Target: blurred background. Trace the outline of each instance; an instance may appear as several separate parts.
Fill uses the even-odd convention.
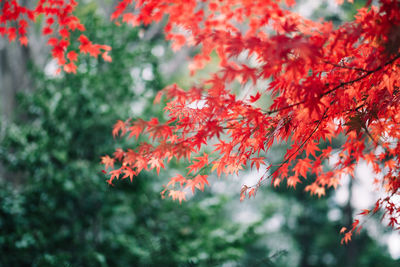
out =
[[[162,23],[140,28],[114,25],[109,18],[116,1],[81,0],[76,14],[87,28],[87,36],[95,42],[112,46],[112,63],[88,57],[80,56],[77,74],[55,74],[57,67],[45,45],[46,40],[40,33],[41,19],[31,28],[29,46],[25,47],[0,39],[0,239],[0,266],[400,266],[400,242],[397,234],[381,225],[378,215],[367,220],[364,230],[347,245],[341,245],[339,231],[342,226],[349,226],[361,208],[370,208],[375,193],[368,186],[370,177],[367,166],[360,166],[357,180],[348,179],[338,191],[330,191],[322,198],[312,197],[304,191],[306,180],[295,191],[283,184],[279,187],[264,186],[254,199],[239,202],[240,185],[256,183],[257,172],[244,171],[239,176],[223,178],[210,177],[211,186],[182,204],[159,197],[163,185],[170,173],[185,168],[179,165],[170,166],[168,171],[143,173],[131,182],[123,180],[110,187],[101,171],[100,157],[114,152],[117,147],[135,147],[135,140],[113,139],[111,132],[113,125],[118,119],[163,117],[162,106],[152,106],[154,95],[166,85],[175,82],[185,87],[217,67],[212,64],[192,78],[187,73],[187,58],[194,54],[196,50],[185,48],[174,55],[162,34]],[[329,1],[304,1],[297,6],[299,12],[314,19],[324,17],[338,24],[351,18],[357,8],[362,6],[362,1],[356,1],[354,6],[347,4],[340,7]],[[281,160],[286,147],[277,145],[267,160],[273,164]],[[333,143],[338,148],[341,143],[340,138]],[[215,55],[213,62],[219,62]]]

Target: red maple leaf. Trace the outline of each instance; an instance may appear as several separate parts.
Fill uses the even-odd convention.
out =
[[[102,157],[101,158],[101,164],[104,164],[105,165],[105,169],[110,168],[114,168],[115,159],[112,158],[107,155]]]

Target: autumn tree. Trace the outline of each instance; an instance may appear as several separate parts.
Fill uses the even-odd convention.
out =
[[[32,58],[27,58],[31,63],[21,72],[30,78],[29,91],[21,92],[17,95],[17,104],[5,127],[4,121],[0,121],[0,165],[4,173],[0,173],[0,266],[184,266],[188,265],[215,266],[231,262],[251,264],[268,260],[270,248],[260,245],[259,241],[264,235],[253,230],[260,222],[245,225],[232,219],[231,209],[228,204],[232,198],[222,194],[214,197],[211,204],[209,194],[198,194],[195,200],[178,206],[171,200],[163,200],[159,198],[160,181],[150,173],[142,173],[132,185],[127,179],[114,187],[105,186],[98,155],[106,151],[112,152],[116,145],[109,131],[112,124],[119,118],[126,116],[126,111],[138,102],[143,104],[143,110],[136,108],[134,114],[150,117],[163,112],[161,107],[153,107],[151,96],[165,85],[160,72],[160,64],[171,54],[165,49],[167,44],[161,34],[154,34],[153,28],[118,26],[105,15],[111,7],[95,1],[81,1],[76,14],[87,29],[86,36],[101,43],[108,42],[112,45],[113,62],[106,62],[101,58],[96,59],[89,56],[80,56],[77,75],[62,73],[55,75]],[[44,51],[36,55],[51,66],[54,60]],[[27,50],[41,43],[32,38]],[[2,53],[10,52],[11,48],[19,49],[19,45],[11,44]],[[5,85],[4,76],[0,76],[0,85]],[[145,75],[150,68],[152,75]],[[0,95],[4,97],[5,93],[2,89]],[[74,31],[72,37],[80,34]]]
[[[111,17],[117,24],[122,22],[135,26],[142,24],[163,23],[166,39],[171,40],[173,50],[186,46],[199,49],[189,65],[192,74],[206,65],[212,53],[217,53],[220,59],[219,70],[190,88],[183,89],[175,84],[166,87],[155,99],[156,104],[164,98],[166,102],[165,112],[167,119],[162,123],[158,119],[117,121],[112,134],[132,138],[147,136],[148,140],[133,148],[117,149],[113,155],[101,158],[111,185],[115,179],[132,177],[144,170],[156,169],[157,173],[172,159],[187,162],[188,172],[171,177],[162,193],[180,201],[185,200],[187,191],[204,190],[210,172],[216,171],[218,175],[237,173],[246,166],[259,169],[261,165],[267,165],[267,170],[255,185],[242,185],[241,199],[255,195],[259,187],[265,184],[279,185],[284,179],[288,185],[294,187],[312,173],[315,180],[304,189],[319,197],[324,195],[326,188],[336,188],[344,175],[354,176],[355,165],[362,159],[372,165],[376,176],[374,183],[386,192],[386,196],[377,200],[375,207],[361,212],[365,215],[372,214],[383,208],[390,227],[399,228],[400,205],[394,199],[399,196],[400,179],[398,175],[400,146],[399,141],[399,89],[397,79],[399,52],[400,6],[397,0],[380,0],[374,5],[370,0],[356,14],[354,20],[336,27],[329,21],[312,21],[292,11],[295,1],[260,0],[256,1],[237,0],[205,1],[143,0],[139,1],[123,0],[118,2]],[[93,44],[83,33],[77,40],[70,40],[70,31],[84,31],[84,27],[73,14],[76,5],[75,1],[39,1],[35,9],[27,9],[13,0],[2,1],[1,32],[11,40],[18,37],[22,44],[26,44],[25,34],[28,21],[40,15],[47,17],[43,33],[51,36],[48,43],[52,48],[52,54],[66,72],[75,72],[79,52],[95,56],[102,55],[105,60],[111,60],[108,54],[110,46]],[[280,163],[274,166],[268,165],[264,157],[274,143],[289,143],[290,147]],[[344,138],[343,146],[336,149],[322,147],[321,142],[329,142],[340,137]],[[360,221],[356,219],[351,229],[343,229],[345,243],[350,240],[352,233],[360,228]],[[267,106],[259,105],[261,97],[271,97],[271,104]],[[81,43],[78,50],[71,50],[70,41]],[[328,167],[328,162],[335,158],[333,169]]]

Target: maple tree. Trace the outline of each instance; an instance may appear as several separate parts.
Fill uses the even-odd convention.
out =
[[[399,87],[397,79],[399,54],[400,6],[397,0],[381,0],[374,6],[370,0],[356,13],[355,20],[336,27],[329,21],[312,21],[292,11],[295,1],[260,0],[256,1],[240,0],[179,1],[173,0],[121,0],[111,17],[118,24],[120,20],[133,26],[165,21],[164,32],[174,51],[186,45],[198,47],[199,51],[192,59],[189,68],[192,73],[204,67],[211,59],[210,55],[215,51],[220,59],[219,70],[186,91],[175,84],[167,87],[156,96],[155,103],[166,99],[166,123],[157,119],[117,121],[112,135],[133,137],[148,136],[149,142],[142,142],[134,149],[117,149],[112,157],[104,155],[102,162],[108,171],[110,184],[117,178],[132,178],[143,170],[157,169],[157,173],[172,159],[188,161],[187,174],[171,177],[162,193],[180,201],[186,200],[187,188],[194,192],[208,184],[208,172],[216,171],[218,175],[237,173],[246,166],[257,169],[268,164],[264,156],[274,143],[289,143],[290,147],[279,165],[269,165],[257,184],[242,186],[241,199],[254,196],[261,185],[268,183],[278,186],[284,179],[291,188],[308,177],[316,177],[305,189],[314,195],[323,196],[327,187],[336,188],[345,174],[353,177],[356,164],[362,159],[371,164],[376,175],[374,183],[386,191],[387,197],[379,198],[372,210],[363,210],[362,215],[374,214],[382,208],[391,228],[400,229],[400,206],[396,199],[399,195],[400,180],[398,171],[400,166],[399,122]],[[15,39],[18,32],[20,43],[27,45],[25,34],[27,25],[24,15],[31,20],[42,13],[47,19],[43,34],[52,34],[48,44],[53,47],[52,54],[65,71],[74,72],[79,51],[69,51],[69,31],[85,31],[73,13],[76,1],[39,1],[36,8],[32,10],[22,7],[15,1],[1,1],[2,8],[0,32],[11,40]],[[105,60],[110,60],[108,46],[94,44],[81,34],[79,52],[98,56],[101,52]],[[360,220],[355,220],[351,229],[342,229],[344,243],[350,241],[352,233],[361,229]],[[346,139],[340,149],[322,148],[322,142],[330,142],[339,137]],[[267,107],[258,104],[264,94],[271,98],[272,104]],[[337,159],[333,167],[328,169],[327,163],[335,155]],[[233,92],[239,84],[241,91],[240,96]],[[210,143],[216,148],[209,153]],[[260,85],[262,81],[268,82],[266,86]]]
[[[80,44],[79,51],[74,51],[71,47],[70,35],[72,31],[85,31],[85,27],[73,13],[77,5],[75,0],[68,1],[60,0],[41,0],[37,1],[36,6],[32,8],[22,5],[16,0],[1,0],[0,3],[2,11],[0,15],[0,34],[6,37],[11,41],[18,39],[21,44],[26,46],[28,44],[27,29],[29,25],[29,21],[34,21],[41,16],[45,16],[45,21],[41,34],[50,36],[46,44],[52,47],[51,51],[53,59],[56,59],[58,64],[63,67],[63,71],[76,73],[76,62],[78,58],[78,53],[90,54],[91,56],[96,57],[101,54],[105,61],[111,61],[111,57],[107,54],[112,48],[107,45],[94,44],[82,33],[77,40]]]

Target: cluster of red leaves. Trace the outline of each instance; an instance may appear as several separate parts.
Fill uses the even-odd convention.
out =
[[[106,45],[93,44],[83,33],[78,40],[80,43],[79,51],[73,51],[70,47],[71,42],[70,37],[71,32],[77,30],[83,32],[85,28],[73,13],[77,5],[76,0],[39,0],[34,8],[30,8],[20,5],[18,0],[0,0],[0,6],[1,10],[0,17],[0,35],[7,37],[9,41],[13,41],[18,37],[19,42],[24,46],[28,45],[27,30],[30,21],[35,21],[39,16],[43,16],[45,22],[41,34],[49,36],[48,45],[52,47],[52,57],[57,60],[58,64],[63,67],[64,71],[76,73],[76,62],[78,58],[78,52],[87,53],[96,58],[100,53],[105,61],[112,61],[108,53],[112,48]]]
[[[164,161],[185,159],[190,162],[185,176],[179,175],[171,178],[162,194],[169,190],[169,195],[180,201],[185,198],[186,188],[202,190],[207,181],[208,166],[219,175],[237,173],[247,165],[259,169],[261,164],[267,164],[261,154],[266,154],[274,143],[288,142],[292,144],[286,153],[282,162],[264,174],[256,185],[242,187],[241,199],[255,195],[258,188],[268,180],[276,186],[285,179],[288,186],[294,187],[304,179],[313,175],[314,181],[304,189],[319,196],[324,195],[326,188],[338,186],[342,177],[346,175],[353,177],[356,164],[362,159],[372,165],[377,176],[376,181],[386,190],[388,197],[377,201],[376,210],[383,208],[392,228],[399,228],[400,206],[391,200],[395,195],[399,195],[400,139],[399,87],[398,80],[400,39],[397,34],[400,29],[400,7],[397,0],[381,0],[378,6],[371,6],[371,1],[363,8],[359,10],[354,20],[335,29],[330,22],[316,22],[306,19],[291,11],[278,1],[268,0],[256,0],[184,1],[168,0],[160,1],[135,1],[134,12],[127,12],[126,8],[133,1],[121,1],[113,16],[133,25],[146,24],[159,21],[167,14],[165,29],[166,38],[172,40],[172,49],[177,49],[184,45],[200,47],[200,52],[194,58],[190,66],[192,71],[203,67],[210,59],[210,53],[216,51],[220,59],[220,70],[199,86],[184,90],[175,85],[168,86],[156,97],[157,102],[164,94],[168,102],[165,110],[169,120],[163,124],[154,119],[147,122],[142,120],[119,122],[114,126],[114,134],[127,134],[131,137],[147,134],[152,141],[139,144],[135,150],[117,150],[112,159],[121,162],[121,167],[111,171],[110,183],[128,171],[133,170],[138,173],[142,170],[164,168]],[[232,92],[235,83],[256,88],[256,83],[262,80],[269,80],[269,86],[260,89],[255,95],[239,97]],[[322,148],[321,143],[328,141],[343,135],[346,141],[340,149]],[[265,93],[274,100],[270,108],[259,108],[256,101]],[[351,234],[359,228],[358,223],[345,233],[344,242],[350,240]],[[338,159],[333,168],[327,168],[327,163],[334,153]],[[215,149],[208,154],[203,153],[211,142]],[[295,1],[286,1],[287,7],[293,5]],[[240,61],[243,55],[252,60]],[[107,164],[111,158],[103,158],[103,163]]]
[[[345,174],[353,177],[356,164],[362,159],[371,164],[376,174],[375,182],[387,192],[387,198],[378,199],[373,210],[363,211],[364,215],[383,209],[391,227],[399,229],[400,205],[393,200],[399,196],[400,142],[400,94],[398,78],[400,51],[400,6],[397,0],[381,0],[374,7],[369,0],[365,7],[359,10],[353,21],[336,28],[329,22],[313,22],[291,11],[294,0],[185,0],[121,0],[111,18],[133,25],[148,24],[165,19],[165,35],[172,43],[172,49],[178,49],[185,45],[198,47],[200,51],[190,64],[191,71],[204,67],[214,50],[220,58],[220,69],[200,84],[185,91],[176,85],[167,86],[157,97],[156,102],[165,96],[167,103],[165,110],[168,119],[164,124],[156,120],[119,121],[114,125],[113,135],[133,137],[146,136],[150,141],[141,143],[134,149],[117,149],[112,157],[106,155],[101,159],[110,176],[109,184],[115,179],[132,178],[143,170],[157,169],[157,173],[172,159],[189,161],[187,174],[172,177],[162,193],[180,201],[185,200],[187,190],[203,190],[208,183],[208,173],[214,171],[219,175],[237,173],[247,165],[259,169],[262,164],[267,165],[264,156],[274,143],[291,143],[279,166],[267,166],[267,170],[256,185],[242,187],[241,198],[254,196],[260,186],[268,181],[276,186],[285,180],[288,186],[294,187],[308,177],[315,177],[305,190],[321,197],[329,187],[336,188]],[[72,14],[76,5],[75,1],[40,1],[34,11],[20,7],[16,1],[0,1],[4,10],[0,18],[1,30],[10,40],[15,39],[17,29],[12,24],[17,24],[21,42],[26,44],[24,15],[32,21],[37,14],[45,14],[48,26],[43,34],[52,34],[53,18],[57,18],[59,31],[49,42],[53,47],[53,55],[67,71],[74,71],[75,67],[66,65],[76,60],[76,52],[65,54],[69,44],[69,31],[84,28]],[[84,36],[79,38],[81,52],[97,56],[102,50],[107,51],[109,47],[94,45]],[[349,230],[343,228],[344,242],[349,241],[353,232],[361,229],[357,220]],[[243,92],[249,87],[259,88],[253,96],[245,92],[240,97],[232,92],[239,83]],[[261,95],[268,95],[274,102],[268,107],[260,107],[258,103]],[[345,138],[342,148],[334,149],[328,144],[337,137]],[[333,154],[337,159],[333,167],[327,165]],[[268,81],[268,85],[260,88],[259,81]],[[205,153],[212,143],[214,150]],[[326,141],[328,148],[322,147]]]

